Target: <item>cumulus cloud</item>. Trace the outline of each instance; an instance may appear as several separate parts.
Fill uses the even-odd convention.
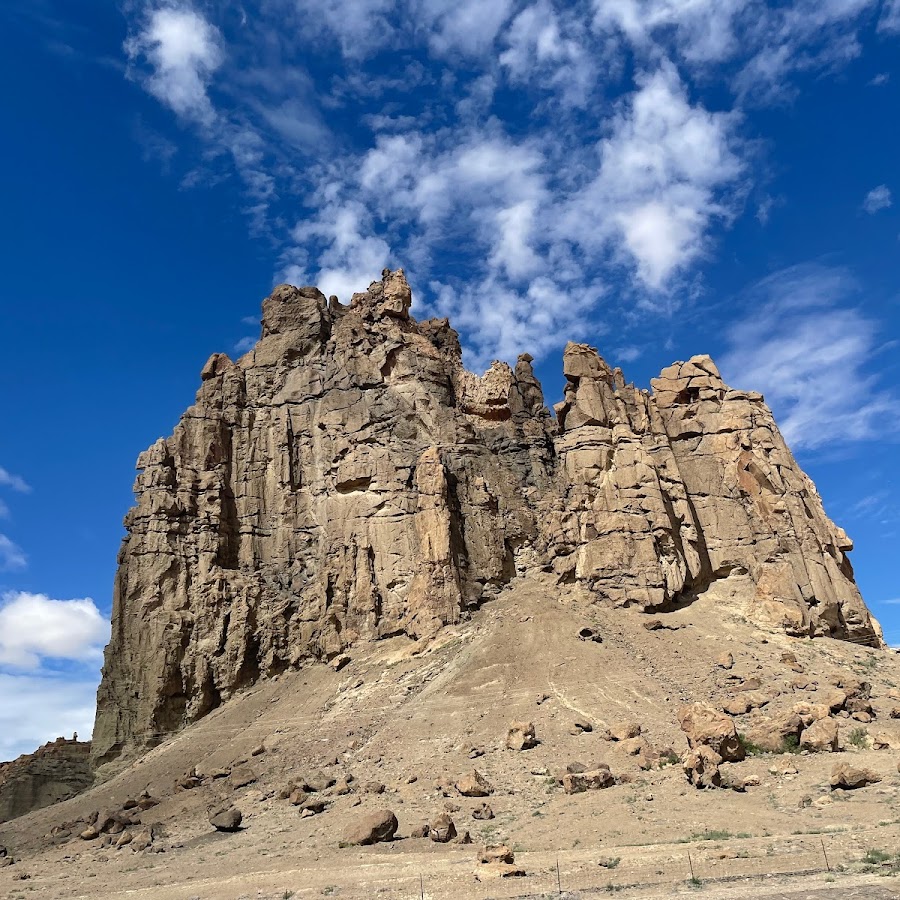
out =
[[[92,599],[54,600],[45,595],[23,592],[7,592],[0,603],[0,666],[29,670],[39,669],[42,659],[79,661],[99,661],[102,649],[109,637],[109,622],[101,614]]]
[[[892,193],[886,185],[879,185],[868,192],[863,203],[863,210],[869,214],[874,214],[882,210],[892,206]]]
[[[732,185],[742,173],[743,165],[734,148],[737,119],[729,114],[711,112],[691,104],[673,66],[666,64],[654,73],[642,76],[639,89],[614,119],[610,135],[599,146],[600,165],[596,178],[569,202],[562,227],[566,235],[589,250],[598,249],[618,237],[619,251],[633,261],[639,280],[653,291],[664,288],[673,275],[695,261],[704,251],[708,227],[714,218],[728,218],[731,211],[720,191]]]
[[[222,36],[216,27],[189,5],[158,7],[149,11],[139,31],[126,41],[125,50],[131,63],[146,63],[151,70],[143,76],[143,83],[149,92],[183,118],[209,124],[216,117],[207,92],[213,74],[223,62]]]
[[[750,146],[742,137],[742,104],[783,99],[795,74],[840,66],[859,52],[858,33],[878,0],[585,0],[509,0],[485,5],[481,0],[275,0],[250,6],[238,29],[223,15],[220,30],[184,0],[144,7],[125,46],[148,91],[180,116],[201,124],[201,165],[210,184],[235,170],[243,181],[251,230],[275,244],[280,280],[311,283],[343,298],[364,287],[386,265],[404,265],[417,291],[417,310],[453,315],[474,363],[527,348],[533,354],[583,330],[600,301],[671,310],[678,306],[718,236],[741,211],[752,173]],[[297,53],[298,35],[320,64],[307,69]]]
[[[720,361],[724,377],[732,385],[763,391],[778,420],[786,441],[795,448],[812,450],[843,443],[874,439],[896,438],[900,432],[900,400],[881,386],[871,363],[880,351],[878,323],[854,305],[858,286],[845,270],[808,264],[779,272],[759,284],[748,299],[749,315],[729,328],[730,351]]]
[[[4,697],[0,709],[0,760],[10,760],[21,754],[33,752],[37,747],[60,736],[70,737],[77,731],[80,740],[88,740],[92,732],[98,677],[91,678],[80,675],[21,675],[0,673],[0,696]]]

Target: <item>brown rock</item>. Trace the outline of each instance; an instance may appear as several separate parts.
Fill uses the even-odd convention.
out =
[[[607,767],[594,770],[581,773],[569,773],[563,776],[563,787],[566,794],[573,794],[585,792],[589,790],[595,790],[607,788],[612,786],[617,782]]]
[[[478,771],[474,771],[470,774],[462,777],[456,783],[456,789],[462,796],[471,797],[483,797],[488,796],[493,793],[493,788],[487,780]]]
[[[471,813],[473,818],[479,820],[490,820],[494,818],[494,814],[492,809],[487,803],[483,803]]]
[[[717,659],[717,664],[721,669],[729,670],[733,668],[734,662],[733,655],[729,652],[723,652]]]
[[[239,830],[242,820],[242,816],[241,811],[233,807],[214,811],[209,818],[210,823],[217,831],[224,832],[235,832]]]
[[[256,782],[257,777],[254,771],[248,766],[240,766],[232,770],[229,779],[229,784],[232,789],[238,789],[247,786]]]
[[[849,790],[861,788],[882,781],[881,776],[869,769],[855,767],[847,763],[839,763],[833,767],[830,782],[831,790],[840,789]]]
[[[723,761],[738,762],[744,758],[745,752],[739,740],[734,723],[728,716],[700,703],[687,706],[682,706],[677,713],[679,723],[688,740],[689,747],[693,749],[703,746],[710,747]]]
[[[441,843],[447,843],[457,836],[456,826],[448,813],[442,813],[430,824],[428,837],[434,842]]]
[[[639,723],[633,722],[619,722],[609,726],[609,733],[613,741],[623,741],[638,737],[641,733],[642,727]]]
[[[365,815],[346,829],[341,843],[346,846],[367,845],[392,840],[398,828],[398,822],[395,815],[389,809],[380,809]]]
[[[482,848],[478,858],[480,863],[486,865],[500,863],[511,864],[515,862],[513,852],[507,845],[501,844],[499,845],[487,845]]]
[[[699,789],[716,788],[722,786],[722,778],[719,766],[722,762],[722,758],[710,746],[700,745],[686,751],[682,759],[682,765],[689,782]]]
[[[631,606],[651,613],[713,590],[721,601],[759,625],[805,636],[826,636],[882,646],[881,636],[852,579],[849,537],[828,519],[812,484],[793,458],[760,394],[728,388],[710,357],[698,356],[665,368],[649,393],[630,385],[589,346],[569,343],[563,354],[564,398],[553,421],[527,354],[513,367],[498,361],[481,377],[463,369],[459,338],[444,319],[418,322],[409,315],[411,292],[402,272],[386,272],[346,306],[330,301],[316,288],[279,285],[263,303],[261,341],[235,363],[220,353],[203,366],[196,400],[170,435],[139,456],[135,506],[128,514],[115,587],[113,627],[100,685],[92,755],[98,765],[155,743],[160,722],[190,725],[250,683],[304,663],[337,660],[353,646],[397,633],[423,638],[469,614],[487,584],[500,588],[516,575],[512,549],[527,546],[533,565],[602,599],[612,609]]]
[[[803,730],[800,737],[800,748],[817,752],[828,751],[833,752],[838,750],[839,740],[839,730],[837,722],[830,718],[819,718]]]
[[[536,738],[535,728],[532,722],[513,722],[509,727],[506,739],[506,745],[507,749],[518,751],[526,750],[537,746],[538,742]]]

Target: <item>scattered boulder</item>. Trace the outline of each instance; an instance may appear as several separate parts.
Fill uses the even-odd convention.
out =
[[[501,844],[499,845],[488,845],[483,847],[479,855],[479,863],[484,864],[505,863],[510,864],[514,863],[514,853],[508,846]]]
[[[506,739],[506,745],[507,749],[517,751],[524,751],[535,747],[538,743],[536,736],[534,723],[528,722],[512,722],[509,728]]]
[[[752,722],[745,732],[746,739],[755,746],[764,751],[776,753],[798,748],[799,742],[799,737],[803,727],[803,721],[797,713],[791,710],[772,717],[759,717]]]
[[[719,767],[723,760],[721,756],[710,746],[700,744],[686,751],[682,759],[683,770],[689,782],[699,789],[717,788],[722,786],[722,777]]]
[[[351,657],[346,654],[340,654],[333,659],[332,658],[330,665],[335,672],[339,671],[346,667],[351,661]]]
[[[455,786],[457,791],[463,796],[470,797],[485,797],[493,794],[493,788],[487,780],[478,771],[474,771],[470,774],[464,776],[457,781]]]
[[[830,718],[822,718],[816,720],[802,731],[800,738],[800,749],[821,752],[827,751],[832,752],[839,750],[839,730],[837,722]]]
[[[734,663],[734,659],[732,653],[728,652],[724,652],[717,657],[716,664],[721,668],[727,670],[732,670]]]
[[[315,772],[305,777],[297,784],[308,792],[323,792],[336,784],[336,778],[323,772]]]
[[[370,794],[383,794],[386,788],[384,784],[380,782],[370,781],[369,782],[365,782],[359,787],[360,792]]]
[[[189,772],[177,779],[175,783],[176,792],[190,790],[194,789],[202,785],[203,781],[202,777],[198,775],[196,767]]]
[[[441,813],[430,825],[428,835],[431,841],[439,843],[447,843],[457,836],[456,826],[448,813]]]
[[[391,810],[385,808],[374,811],[363,816],[345,830],[341,843],[346,846],[363,846],[392,840],[398,828],[397,818]]]
[[[222,809],[214,810],[209,817],[209,822],[217,831],[229,833],[239,831],[242,820],[242,813],[235,806]]]
[[[229,784],[231,788],[236,790],[256,782],[257,777],[255,773],[249,766],[244,765],[233,769],[229,777]]]
[[[251,752],[251,757],[257,757],[266,753],[266,748],[264,744],[260,744],[252,749]]]
[[[642,727],[639,723],[633,722],[619,722],[609,726],[609,732],[611,740],[616,741],[623,741],[638,737],[642,731]]]
[[[472,812],[472,817],[477,820],[490,820],[494,818],[494,814],[492,808],[487,803],[483,803]]]
[[[573,794],[610,787],[615,784],[616,780],[608,768],[599,768],[591,771],[579,773],[569,773],[563,776],[563,787],[566,794]]]
[[[585,720],[575,719],[569,733],[575,735],[586,733],[591,733],[593,730],[593,724]]]
[[[739,762],[745,758],[745,750],[739,739],[734,723],[730,717],[710,707],[700,703],[681,707],[677,714],[679,723],[691,749],[696,749],[702,746],[710,747],[722,761]]]
[[[851,790],[860,788],[882,781],[881,776],[869,769],[855,767],[847,763],[839,763],[833,767],[830,784],[832,790],[838,789]]]
[[[781,655],[781,661],[789,668],[796,673],[804,673],[804,668],[798,661],[796,655],[792,652],[783,652]]]

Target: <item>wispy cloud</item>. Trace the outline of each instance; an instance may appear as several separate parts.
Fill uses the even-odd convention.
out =
[[[878,26],[879,31],[892,34],[900,33],[900,0],[885,0]]]
[[[878,323],[858,308],[858,287],[847,271],[816,264],[785,269],[757,285],[748,298],[749,314],[729,329],[730,350],[720,362],[726,380],[737,386],[763,391],[778,420],[787,442],[795,448],[812,449],[853,441],[896,439],[900,434],[900,400],[880,384],[879,376],[870,363],[880,351]]]
[[[24,479],[19,476],[12,473],[0,466],[0,487],[8,487],[15,491],[23,493],[28,493],[31,489]]]
[[[863,202],[863,210],[869,214],[874,214],[884,209],[892,207],[892,195],[890,190],[887,186],[882,184],[874,188],[868,192]]]
[[[280,279],[315,283],[343,298],[366,285],[386,264],[404,264],[419,292],[419,309],[454,315],[474,364],[527,349],[537,354],[593,324],[591,313],[601,302],[672,311],[684,300],[717,237],[741,212],[752,184],[752,146],[744,138],[742,104],[784,101],[796,72],[818,72],[843,65],[859,51],[858,35],[878,0],[798,0],[776,5],[759,0],[580,0],[508,0],[486,5],[480,0],[273,0],[214,18],[217,6],[176,2],[138,4],[126,46],[133,76],[204,141],[190,184],[214,183],[226,171],[237,171],[244,184],[251,228],[277,245]],[[705,104],[696,90],[712,81],[727,87],[709,93],[717,105]],[[296,52],[298,35],[318,64],[306,68]]]
[[[4,534],[0,534],[0,571],[6,571],[17,570],[25,568],[27,564],[27,557],[22,549]]]

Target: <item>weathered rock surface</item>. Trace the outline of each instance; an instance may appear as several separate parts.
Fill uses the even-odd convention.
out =
[[[91,786],[95,778],[90,763],[90,743],[60,738],[38,749],[35,753],[22,756],[12,762],[0,763],[0,822],[4,822],[30,812],[70,798]]]
[[[880,632],[859,595],[847,557],[852,543],[826,516],[815,488],[795,463],[760,395],[728,388],[708,356],[673,365],[652,382],[652,393],[631,386],[588,345],[568,344],[564,356],[565,398],[551,417],[526,353],[513,367],[496,361],[481,378],[463,369],[458,338],[445,319],[417,322],[408,314],[412,295],[402,272],[388,272],[344,306],[313,288],[279,285],[264,302],[260,343],[236,362],[216,353],[203,368],[199,393],[173,433],[139,456],[135,507],[128,513],[115,588],[112,634],[100,687],[93,753],[97,764],[153,744],[206,714],[243,687],[306,661],[337,659],[354,643],[401,633],[424,638],[473,611],[532,566],[591,589],[599,602],[657,613],[687,604],[705,592],[759,624],[880,645]]]
[[[345,831],[342,843],[348,846],[363,846],[392,840],[398,828],[398,821],[393,812],[387,809],[380,809],[364,815]]]

